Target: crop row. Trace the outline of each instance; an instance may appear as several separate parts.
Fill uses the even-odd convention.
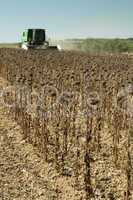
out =
[[[132,140],[133,135],[132,126],[133,106],[132,102],[133,96],[133,72],[132,59],[126,55],[90,55],[81,53],[69,52],[35,51],[26,52],[21,50],[0,49],[0,74],[8,80],[12,87],[7,88],[1,92],[3,100],[6,106],[10,107],[10,112],[23,129],[23,133],[26,140],[38,148],[45,160],[52,165],[59,175],[74,177],[74,187],[81,192],[81,196],[85,199],[93,198],[97,199],[104,194],[106,199],[108,198],[112,199],[117,197],[128,200],[132,197],[132,152],[133,145]],[[112,177],[108,178],[108,169]],[[121,170],[121,176],[118,175]],[[100,165],[103,161],[103,166]]]

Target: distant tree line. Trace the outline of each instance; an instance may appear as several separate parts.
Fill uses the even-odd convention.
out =
[[[90,39],[80,39],[66,40],[66,43],[71,43],[73,48],[77,50],[79,50],[92,53],[98,53],[102,52],[115,53],[129,52],[133,52],[133,38],[123,39],[92,39],[88,38]]]

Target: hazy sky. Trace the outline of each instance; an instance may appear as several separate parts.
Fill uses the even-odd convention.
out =
[[[20,33],[26,28],[36,27],[45,28],[48,30],[48,35],[53,38],[61,38],[102,37],[129,37],[133,36],[133,0],[0,0],[0,38],[0,42],[14,42],[20,40]]]

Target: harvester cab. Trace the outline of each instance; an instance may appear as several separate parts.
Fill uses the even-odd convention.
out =
[[[56,49],[61,50],[59,46],[60,45],[54,46],[50,46],[48,41],[46,39],[46,30],[44,29],[26,29],[22,34],[21,43],[21,47],[26,50],[31,49]]]

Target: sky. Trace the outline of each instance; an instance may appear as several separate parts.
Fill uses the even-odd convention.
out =
[[[25,28],[46,28],[48,37],[54,39],[77,38],[89,38],[87,37],[96,38],[116,38],[120,37],[122,38],[129,37],[133,37],[133,0],[0,0],[0,42],[17,42],[21,40],[21,34]]]

